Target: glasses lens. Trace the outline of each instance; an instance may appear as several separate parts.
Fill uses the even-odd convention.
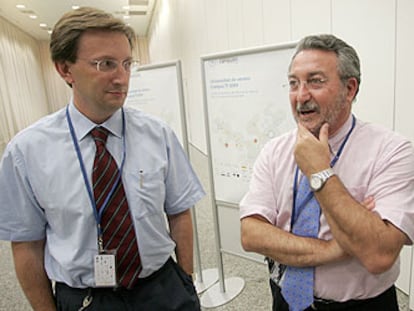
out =
[[[124,66],[125,71],[134,71],[138,69],[138,63],[139,65],[138,61],[134,60],[128,60],[123,63],[123,68]]]
[[[288,86],[290,91],[296,91],[298,89],[299,85],[299,81],[295,79],[292,79],[288,81]]]
[[[105,60],[102,60],[97,63],[97,67],[98,71],[107,72],[114,71],[118,66],[118,62],[114,60],[107,59],[103,59]]]

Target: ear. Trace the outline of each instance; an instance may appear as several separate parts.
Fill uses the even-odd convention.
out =
[[[353,77],[352,77],[348,79],[346,87],[347,87],[347,99],[351,102],[353,101],[358,91],[359,86],[358,83],[357,79]]]
[[[60,62],[55,62],[55,67],[60,76],[64,79],[69,86],[71,86],[74,81],[71,70],[69,64],[65,61],[58,61]]]

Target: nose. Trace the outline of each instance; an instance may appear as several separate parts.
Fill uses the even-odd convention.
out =
[[[301,104],[306,102],[311,98],[311,94],[306,83],[300,83],[300,84],[296,92],[296,101]]]
[[[130,75],[130,71],[125,70],[125,68],[121,65],[119,65],[113,73],[113,80],[117,83],[124,84],[129,82]]]

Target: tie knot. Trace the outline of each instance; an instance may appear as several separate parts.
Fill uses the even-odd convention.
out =
[[[108,130],[102,127],[95,127],[91,132],[91,134],[95,141],[96,145],[103,145],[103,147],[106,143],[106,142],[108,135]]]

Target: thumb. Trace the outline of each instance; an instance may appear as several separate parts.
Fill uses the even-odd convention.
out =
[[[321,128],[320,130],[319,137],[319,141],[325,144],[328,144],[329,130],[329,125],[328,123],[324,123]]]

